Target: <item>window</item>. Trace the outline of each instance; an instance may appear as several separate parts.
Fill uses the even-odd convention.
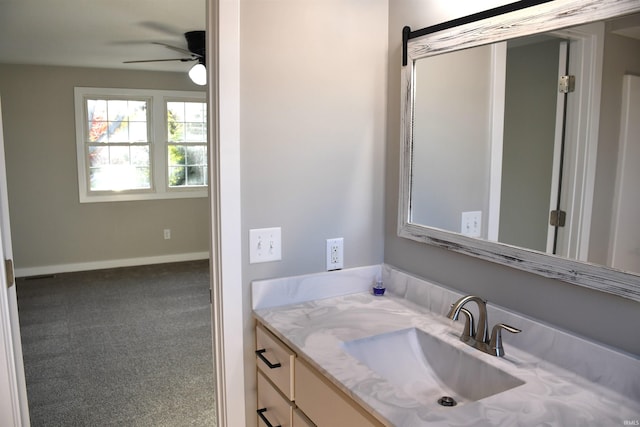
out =
[[[196,92],[94,88],[75,88],[75,100],[79,193],[81,202],[93,202],[198,197],[206,197],[208,180],[207,149],[207,109],[204,93]]]
[[[169,186],[173,188],[207,185],[207,184],[206,103],[202,102],[191,102],[169,101],[166,108],[167,114],[168,142]]]

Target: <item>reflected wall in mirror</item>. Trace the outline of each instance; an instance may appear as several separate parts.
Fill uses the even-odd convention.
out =
[[[605,1],[606,19],[592,20],[588,5],[582,10],[570,10],[571,1],[541,5],[503,15],[516,30],[511,34],[494,34],[486,28],[496,24],[490,19],[408,40],[409,64],[403,68],[404,87],[403,132],[404,150],[399,231],[400,235],[576,283],[639,299],[640,249],[640,197],[632,184],[640,182],[636,165],[640,160],[640,69],[640,16],[638,3]],[[573,16],[559,28],[553,28],[553,17],[563,14]],[[546,15],[546,29],[535,20],[536,14]],[[463,49],[456,48],[454,32],[459,31]],[[499,30],[511,27],[505,23]]]

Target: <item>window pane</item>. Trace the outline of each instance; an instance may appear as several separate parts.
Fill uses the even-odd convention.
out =
[[[149,148],[146,144],[145,146],[133,146],[130,148],[131,164],[137,166],[143,166],[148,169],[149,164],[150,166]]]
[[[181,186],[185,185],[185,167],[169,167],[169,186],[172,187]]]
[[[130,154],[129,147],[110,147],[110,165],[128,165],[130,162]]]
[[[198,186],[207,185],[207,149],[206,145],[168,145],[169,173],[169,184],[172,187],[185,186]],[[183,164],[187,168],[181,167]]]
[[[184,142],[184,125],[182,122],[178,122],[173,119],[171,115],[168,118],[168,142]]]
[[[129,122],[129,137],[128,142],[134,143],[141,142],[148,142],[147,123],[145,122]]]
[[[185,105],[185,117],[184,121],[189,122],[206,122],[204,111],[204,103],[197,102],[186,102]]]
[[[135,170],[135,179],[133,183],[135,189],[146,189],[150,188],[150,169],[147,167],[136,167]]]
[[[167,108],[168,112],[175,120],[179,122],[184,122],[185,120],[184,109],[184,103],[182,102],[167,102]]]
[[[147,121],[147,101],[128,101],[128,110],[129,108],[128,116],[130,121],[134,121],[145,122]]]
[[[198,102],[167,102],[167,137],[169,142],[206,142],[207,138],[206,117],[206,103]]]
[[[108,179],[105,178],[105,168],[90,168],[89,175],[90,173],[90,189],[93,191],[100,191],[107,190]]]
[[[101,142],[105,138],[108,125],[107,116],[107,104],[106,100],[87,100],[87,116],[88,120],[87,131],[88,129],[87,135],[89,142]]]
[[[108,124],[108,142],[116,143],[125,142],[129,142],[128,122],[124,121],[117,122],[110,121]]]
[[[186,156],[188,165],[202,165],[206,164],[206,151],[205,147],[201,146],[186,146]]]
[[[187,166],[187,185],[205,185],[205,179],[206,173],[205,175],[204,167],[200,166]]]
[[[87,99],[88,130],[87,134],[89,142],[114,142],[118,143],[123,142],[148,142],[147,117],[147,101],[111,100]]]
[[[169,155],[168,157],[170,166],[180,165],[184,165],[186,161],[186,151],[184,146],[170,145],[169,148]]]
[[[140,189],[150,189],[150,172],[149,168],[140,168],[127,165],[109,165],[102,167],[90,168],[90,191],[118,191]]]
[[[206,125],[203,123],[194,123],[188,122],[190,123],[186,123],[186,136],[185,141],[192,142],[206,142]]]
[[[89,166],[93,168],[94,167],[100,166],[108,164],[109,160],[109,151],[108,147],[102,146],[90,146],[89,149]]]
[[[111,122],[119,122],[128,117],[128,102],[125,100],[108,100],[107,105],[108,114],[107,119]]]

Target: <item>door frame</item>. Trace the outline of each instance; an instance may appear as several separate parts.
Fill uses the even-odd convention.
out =
[[[603,58],[604,52],[604,23],[600,22],[554,32],[550,34],[570,40],[569,49],[569,74],[577,76],[575,90],[567,99],[567,106],[564,163],[563,168],[563,185],[561,189],[561,209],[567,212],[566,226],[559,228],[557,250],[557,255],[580,261],[587,261],[588,257],[595,186],[597,152],[598,148]]]
[[[209,56],[207,93],[210,122],[208,133],[210,144],[209,156],[210,166],[210,220],[211,224],[210,257],[212,313],[212,344],[216,377],[216,407],[218,427],[246,425],[246,399],[245,369],[252,361],[245,359],[244,344],[244,314],[242,272],[240,187],[240,116],[239,112],[240,54],[240,9],[239,0],[206,0],[206,11],[207,51],[214,53]],[[0,397],[9,401],[10,413],[3,413],[0,419],[6,426],[29,426],[28,406],[23,366],[17,367],[16,359],[22,360],[22,346],[14,344],[15,340],[20,344],[19,326],[10,320],[12,313],[17,313],[17,309],[10,310],[4,262],[0,263],[0,387],[7,385],[7,389],[0,389]],[[4,184],[7,184],[3,149],[0,164],[0,176],[5,173]],[[1,245],[0,260],[4,257]],[[15,293],[15,285],[9,290]]]
[[[558,206],[559,189],[562,170],[563,147],[563,143],[565,135],[565,128],[564,124],[567,98],[567,94],[563,94],[558,89],[556,100],[556,110],[553,159],[549,207],[549,211],[557,210]],[[561,40],[559,48],[558,75],[559,77],[567,74],[569,41],[565,40]],[[552,225],[548,221],[546,252],[553,255],[556,239],[556,226]]]
[[[2,391],[0,392],[2,396],[0,421],[3,425],[26,426],[30,425],[28,404],[17,303],[17,292],[15,283],[8,283],[7,269],[4,259],[13,260],[8,200],[8,192],[2,118],[2,107],[0,98],[0,361],[4,362],[0,368],[0,376],[4,377],[1,382]]]
[[[507,41],[492,43],[491,54],[490,111],[491,124],[490,129],[490,172],[489,195],[487,226],[487,239],[491,241],[498,241],[499,233],[502,180],[503,153],[504,143],[505,103],[506,78]]]
[[[569,29],[550,32],[554,36],[570,40],[569,57],[569,74],[578,75],[575,92],[567,100],[568,105],[566,145],[569,149],[565,151],[561,208],[567,212],[566,225],[559,234],[562,240],[558,255],[586,262],[588,255],[596,170],[596,162],[599,133],[600,106],[604,41],[604,23],[593,23]],[[504,87],[501,91],[500,84],[504,85],[504,76],[494,71],[500,71],[506,56],[506,48],[497,43],[492,51],[494,72],[492,90],[491,186],[488,231],[490,240],[497,241],[499,232],[500,180],[502,165],[504,98]],[[558,181],[556,162],[559,162],[559,138],[556,134],[552,184]],[[551,206],[555,206],[557,199],[557,193],[552,187]],[[549,235],[553,240],[553,227],[549,227],[549,233],[547,239],[547,253],[549,253]],[[558,117],[562,118],[562,112],[558,111]]]
[[[210,143],[209,157],[211,232],[211,248],[210,252],[214,367],[216,374],[216,406],[218,427],[247,425],[247,386],[245,382],[245,369],[251,366],[252,360],[245,353],[245,335],[251,333],[245,325],[244,319],[249,308],[244,306],[245,285],[242,280],[241,215],[240,186],[241,181],[240,168],[240,9],[239,0],[207,0],[207,52],[213,52],[208,57],[208,110],[210,126],[208,132]]]

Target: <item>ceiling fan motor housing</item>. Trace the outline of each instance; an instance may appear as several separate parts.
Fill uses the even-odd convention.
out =
[[[205,35],[205,31],[190,31],[185,33],[185,37],[187,42],[188,50],[193,53],[199,56],[199,62],[204,65],[205,65],[206,54],[205,50],[206,44]]]

